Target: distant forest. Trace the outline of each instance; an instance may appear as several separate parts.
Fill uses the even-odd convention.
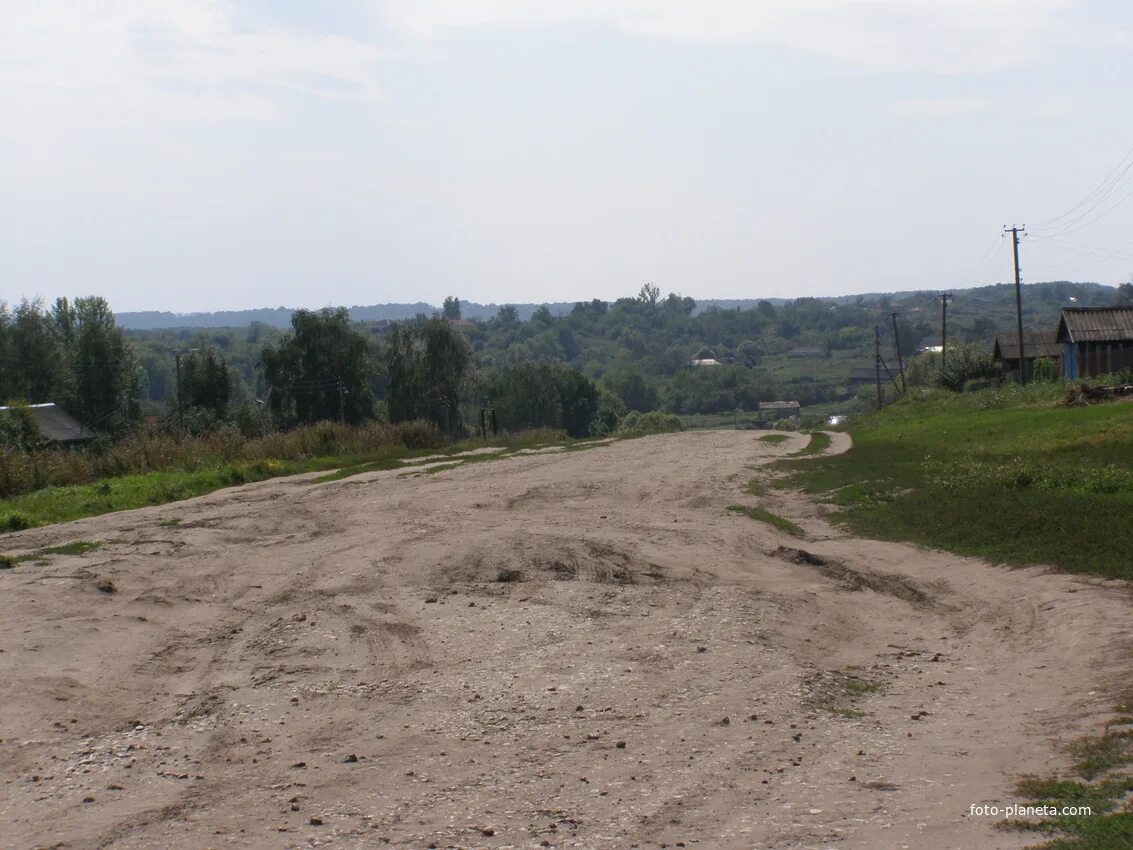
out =
[[[440,307],[424,304],[297,312],[278,310],[209,314],[208,322],[240,316],[286,314],[286,327],[256,319],[241,325],[132,329],[99,297],[52,304],[25,300],[11,308],[0,303],[0,395],[9,402],[58,402],[103,431],[127,433],[148,414],[175,429],[206,430],[227,422],[250,434],[334,417],[349,421],[429,419],[446,433],[459,432],[478,420],[480,407],[494,408],[509,427],[563,427],[575,433],[610,432],[630,413],[717,414],[756,410],[762,401],[795,400],[815,414],[847,410],[866,394],[873,375],[875,345],[888,363],[896,363],[896,329],[906,366],[922,350],[940,343],[940,300],[931,292],[706,303],[646,285],[634,294],[608,302],[597,299],[568,305],[493,305],[494,311],[450,296]],[[991,374],[990,350],[995,334],[1014,329],[1014,287],[999,285],[955,292],[948,311],[948,343],[978,368],[956,381]],[[1133,300],[1133,285],[1056,282],[1026,285],[1023,300],[1027,328],[1054,328],[1063,305],[1102,306]]]
[[[368,337],[376,356],[371,388],[375,399],[384,399],[386,370],[378,354],[387,326],[379,320],[392,317],[412,323],[434,315],[463,320],[458,327],[474,349],[477,379],[485,387],[502,371],[527,363],[558,363],[589,378],[621,409],[643,411],[658,410],[681,414],[753,410],[760,400],[791,399],[811,406],[844,404],[857,390],[863,370],[872,371],[875,327],[879,328],[885,359],[895,360],[891,313],[897,312],[903,357],[940,342],[940,303],[934,291],[821,298],[702,303],[645,286],[639,293],[609,302],[597,300],[572,304],[491,306],[477,305],[453,297],[440,306],[421,304],[351,308],[349,314]],[[263,347],[277,343],[284,330],[257,319],[242,327],[201,326],[127,332],[145,372],[146,400],[152,406],[170,398],[174,380],[173,351],[179,347],[208,345],[219,349],[234,372],[233,401],[246,402],[263,395],[266,388],[260,363]],[[956,291],[948,312],[949,340],[990,346],[997,333],[1014,329],[1014,287],[1008,284]],[[1090,283],[1052,282],[1024,286],[1024,323],[1029,328],[1054,327],[1062,306],[1107,306],[1128,295],[1127,290]],[[693,367],[692,360],[715,360],[720,366]]]
[[[257,323],[281,329],[288,328],[294,308],[278,307],[241,310],[189,313],[181,314],[165,311],[122,312],[118,314],[119,325],[125,329],[136,330],[199,328],[224,328],[241,327]],[[372,321],[384,319],[399,321],[432,314],[441,308],[422,302],[407,304],[392,303],[347,307],[348,314],[353,321]],[[555,316],[567,315],[574,307],[576,302],[547,302],[538,304],[532,303],[512,304],[521,320],[526,321],[541,307],[545,307]],[[486,320],[496,316],[502,304],[460,301],[463,319]],[[697,312],[713,307],[724,309],[749,309],[757,305],[761,299],[710,299],[698,303]],[[786,299],[768,299],[772,304],[785,303]]]

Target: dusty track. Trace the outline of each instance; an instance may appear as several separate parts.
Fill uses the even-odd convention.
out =
[[[408,478],[386,471],[319,486],[300,476],[158,507],[0,537],[9,553],[81,539],[109,541],[100,551],[0,573],[0,843],[5,847],[516,847],[895,848],[1014,848],[1033,840],[966,816],[971,803],[1010,802],[1017,775],[1062,765],[1059,744],[1100,727],[1117,684],[1128,679],[1130,604],[1126,588],[841,536],[798,496],[776,502],[809,531],[801,542],[722,508],[755,501],[740,490],[759,464],[801,447],[804,437],[771,447],[751,432],[701,432],[621,442],[588,451],[518,457]],[[853,697],[846,679],[883,685]],[[800,546],[816,558],[779,550]]]

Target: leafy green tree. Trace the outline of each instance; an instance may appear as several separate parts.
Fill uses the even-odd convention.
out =
[[[736,352],[739,359],[742,364],[749,367],[753,367],[757,366],[762,362],[765,352],[756,342],[749,340],[744,340],[737,348]]]
[[[94,429],[113,434],[119,434],[136,425],[141,415],[139,400],[141,385],[141,372],[131,346],[122,329],[117,326],[114,315],[104,297],[77,298],[74,303],[75,330],[72,360],[75,379],[70,411]]]
[[[496,318],[496,322],[503,328],[513,328],[519,325],[520,321],[518,311],[516,307],[512,305],[504,305],[499,308]]]
[[[466,338],[441,317],[408,324],[397,324],[386,338],[385,358],[389,376],[386,398],[389,417],[392,423],[424,418],[432,421],[446,434],[460,431],[459,406],[463,383],[472,363],[471,347]]]
[[[527,362],[516,366],[501,375],[490,395],[501,426],[512,431],[545,427],[561,427],[562,410],[555,365],[546,363],[535,363]]]
[[[29,450],[38,448],[44,443],[38,421],[25,402],[10,406],[7,410],[0,411],[0,447],[18,450]]]
[[[319,311],[298,310],[291,317],[291,330],[275,344],[264,346],[261,359],[269,406],[278,419],[286,424],[344,419],[347,423],[358,424],[373,417],[373,399],[369,384],[371,370],[367,339],[355,329],[345,308],[326,308]]]
[[[180,392],[180,405],[187,410],[198,409],[208,411],[216,422],[227,419],[232,390],[232,377],[227,360],[213,346],[207,346],[201,350],[182,357]]]
[[[1133,281],[1123,283],[1118,286],[1115,301],[1116,305],[1133,306]]]
[[[13,351],[12,328],[12,317],[6,302],[0,301],[0,404],[15,398],[15,367]]]
[[[453,296],[449,296],[444,299],[442,311],[444,318],[451,320],[459,320],[461,317],[461,307],[459,299]]]
[[[646,306],[651,310],[656,308],[660,295],[660,288],[652,282],[648,282],[642,286],[639,292],[638,297],[642,304]]]
[[[567,369],[557,363],[534,363],[528,362],[511,369],[499,376],[490,394],[501,425],[510,430],[517,430],[546,427],[565,429],[571,437],[582,437],[590,434],[599,410],[599,391],[594,383],[577,371]]]
[[[569,436],[576,438],[590,436],[599,407],[599,393],[595,384],[579,372],[558,367],[558,386],[563,427]]]
[[[644,412],[655,409],[658,399],[658,395],[656,389],[648,383],[642,374],[634,370],[621,368],[608,371],[603,377],[602,382],[609,391],[619,397],[627,409]]]
[[[12,318],[9,337],[10,357],[7,367],[10,396],[32,403],[59,402],[61,393],[68,383],[63,353],[41,299],[29,300],[25,298],[17,305]]]

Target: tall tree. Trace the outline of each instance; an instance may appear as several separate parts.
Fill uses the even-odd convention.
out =
[[[12,327],[12,317],[6,302],[0,300],[0,403],[5,403],[10,400],[14,400],[16,396],[16,388],[15,375],[16,369],[13,352]]]
[[[443,317],[450,320],[459,320],[461,317],[461,307],[459,298],[453,296],[449,296],[444,299],[443,306]]]
[[[74,319],[75,325],[72,362],[74,384],[70,405],[72,413],[97,430],[117,434],[129,429],[140,417],[139,397],[141,386],[141,375],[131,347],[122,329],[117,326],[114,315],[105,299],[91,295],[74,301]]]
[[[285,423],[307,423],[344,418],[347,423],[358,424],[373,416],[373,397],[368,383],[372,366],[368,359],[368,340],[353,327],[345,308],[325,309],[315,312],[301,309],[292,315],[291,330],[275,345],[264,346],[261,359],[271,410]]]
[[[427,418],[448,434],[460,430],[459,407],[462,385],[472,363],[472,351],[467,339],[444,318],[433,318],[409,325],[397,324],[387,337],[385,351],[389,378],[386,396],[390,420],[396,422]]]
[[[232,388],[232,375],[226,358],[214,347],[210,345],[182,359],[180,390],[180,404],[187,409],[206,409],[217,422],[226,419]]]
[[[513,305],[503,305],[498,310],[496,318],[496,322],[503,328],[512,328],[517,326],[520,322],[519,314],[517,308]]]
[[[17,305],[12,319],[10,337],[10,394],[31,403],[57,402],[67,382],[63,353],[41,299],[29,300],[25,298]]]
[[[641,287],[638,297],[640,301],[651,309],[655,308],[660,297],[661,292],[659,287],[652,282],[648,282]]]

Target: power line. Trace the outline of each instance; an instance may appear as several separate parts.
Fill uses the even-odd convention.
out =
[[[997,236],[991,243],[986,252],[970,271],[961,278],[959,288],[965,288],[967,284],[976,279],[978,275],[994,252],[999,245],[1001,237]]]
[[[1133,188],[1107,207],[1096,214],[1091,216],[1100,206],[1101,202],[1079,216],[1060,229],[1044,234],[1048,238],[1074,233],[1093,226],[1097,222],[1123,205],[1133,196]],[[1128,184],[1120,188],[1127,188]]]
[[[1131,148],[1098,186],[1077,204],[1060,215],[1034,226],[1033,230],[1044,230],[1067,218],[1074,217],[1079,220],[1124,188],[1123,181],[1127,183],[1126,177],[1133,168],[1133,148]],[[1079,212],[1084,207],[1088,207],[1085,211]]]

